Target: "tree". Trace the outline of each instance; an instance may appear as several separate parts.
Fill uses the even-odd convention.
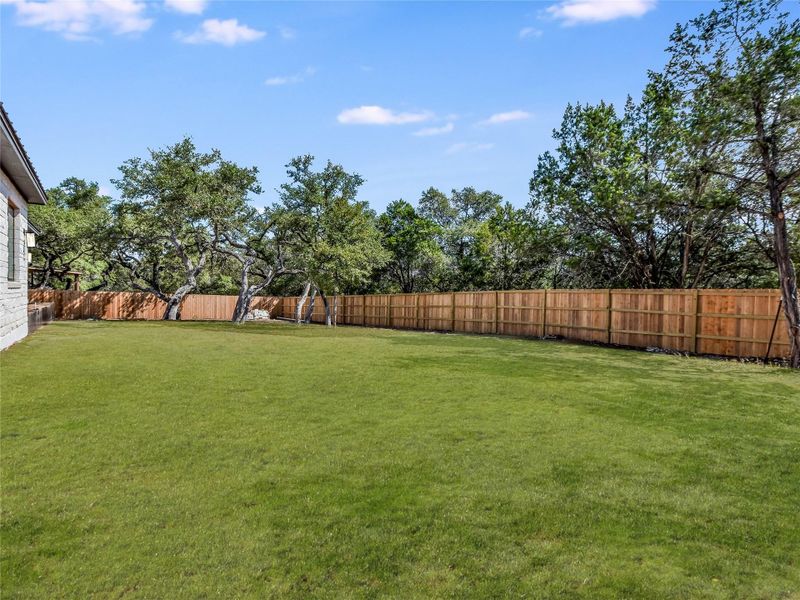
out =
[[[568,105],[560,129],[553,133],[559,144],[555,155],[548,152],[541,156],[530,183],[531,197],[530,211],[536,212],[543,209],[554,222],[563,227],[569,238],[571,268],[581,273],[583,280],[578,285],[589,287],[603,284],[624,287],[658,287],[661,257],[656,244],[658,237],[656,229],[661,225],[658,212],[648,201],[653,194],[640,195],[641,187],[648,186],[635,170],[640,156],[635,141],[626,130],[626,120],[618,116],[612,105],[601,102],[598,106]]]
[[[343,293],[368,281],[373,271],[385,263],[387,256],[381,245],[374,212],[370,210],[367,203],[356,200],[358,190],[364,181],[359,175],[346,172],[342,166],[328,161],[323,171],[313,171],[314,156],[307,155],[293,159],[287,166],[288,181],[281,186],[280,193],[287,231],[294,241],[298,260],[307,279],[317,289],[325,307],[326,324],[330,325],[332,321],[328,295]],[[308,285],[303,296],[308,296]]]
[[[244,322],[249,312],[253,298],[279,278],[297,272],[288,266],[286,254],[288,243],[285,232],[281,229],[282,213],[279,209],[271,209],[260,212],[250,206],[245,208],[228,231],[223,233],[223,241],[219,248],[221,252],[234,259],[239,266],[239,284],[237,300],[231,320],[237,323]]]
[[[555,153],[542,154],[530,184],[532,213],[542,211],[564,231],[568,285],[580,287],[630,287],[634,288],[732,286],[763,278],[763,261],[753,260],[751,235],[737,222],[734,196],[718,176],[709,171],[709,166],[726,163],[721,149],[697,122],[697,115],[707,109],[708,99],[696,97],[684,104],[669,81],[653,73],[639,103],[628,100],[621,116],[610,104],[567,106],[561,128],[553,133],[559,144]]]
[[[114,181],[123,198],[115,208],[117,244],[114,254],[116,262],[127,271],[132,287],[152,293],[166,303],[164,320],[180,319],[180,307],[185,296],[197,288],[199,278],[222,236],[230,229],[247,201],[248,193],[260,193],[256,168],[243,168],[223,159],[218,149],[207,153],[198,152],[190,138],[185,138],[176,144],[161,150],[150,150],[150,159],[134,158],[127,161],[120,167],[122,177]]]
[[[445,276],[437,284],[438,289],[463,290],[487,289],[491,259],[491,235],[489,231],[488,221],[500,205],[502,197],[488,190],[480,192],[471,187],[466,187],[460,190],[452,190],[450,198],[438,190],[430,188],[424,192],[419,202],[419,214],[435,223],[441,229],[437,239],[449,263]]]
[[[490,288],[505,290],[542,287],[545,276],[552,267],[553,256],[557,254],[560,237],[557,230],[552,224],[540,221],[528,209],[517,209],[507,202],[497,209],[488,222],[488,227],[491,238],[491,261],[488,284]]]
[[[386,211],[378,218],[378,227],[382,235],[382,245],[388,252],[390,257],[384,268],[386,274],[402,293],[411,293],[431,284],[437,271],[441,269],[444,259],[442,251],[436,241],[436,237],[441,231],[439,226],[431,220],[418,214],[412,205],[402,200],[398,200],[388,204]]]
[[[63,284],[67,272],[76,268],[87,271],[89,275],[98,275],[104,270],[103,249],[111,217],[109,209],[111,198],[100,194],[97,183],[71,177],[47,191],[48,201],[46,205],[31,205],[29,217],[39,230],[36,247],[32,251],[34,261],[42,270],[35,286],[41,288],[52,287],[56,280]]]
[[[723,144],[730,159],[729,168],[714,171],[727,178],[739,199],[738,210],[756,220],[766,220],[771,226],[771,242],[768,253],[777,268],[783,308],[788,323],[791,367],[800,368],[800,304],[798,297],[796,270],[792,258],[790,223],[796,222],[798,207],[797,183],[800,176],[800,20],[790,20],[787,14],[780,12],[778,0],[724,0],[720,9],[699,16],[685,25],[678,25],[671,37],[668,75],[687,96],[704,94],[713,99],[702,125]]]

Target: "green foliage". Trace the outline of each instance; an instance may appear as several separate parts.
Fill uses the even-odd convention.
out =
[[[490,240],[491,263],[487,285],[489,289],[505,290],[512,289],[528,289],[542,287],[548,283],[548,277],[553,266],[553,257],[558,255],[559,245],[563,239],[557,227],[551,223],[537,218],[528,209],[516,209],[508,201],[497,208],[488,221]]]
[[[357,200],[357,193],[364,180],[359,175],[346,172],[342,166],[328,161],[322,171],[313,171],[314,157],[307,155],[292,160],[287,166],[288,181],[280,187],[283,219],[283,226],[293,239],[298,262],[307,278],[325,293],[345,293],[361,286],[368,281],[374,269],[381,267],[387,259],[387,254],[381,245],[375,215],[366,202]]]
[[[131,158],[120,167],[121,177],[114,181],[121,193],[121,201],[115,205],[115,232],[117,244],[114,250],[114,260],[128,272],[132,287],[150,291],[166,301],[178,303],[185,294],[198,288],[200,278],[217,245],[225,234],[238,227],[251,215],[247,204],[249,193],[260,193],[256,168],[244,168],[223,159],[218,149],[208,153],[198,152],[191,139],[185,138],[176,144],[160,150],[151,150],[149,159]]]
[[[101,277],[107,267],[106,258],[108,233],[111,217],[109,210],[110,198],[100,194],[98,184],[77,178],[68,178],[57,187],[48,189],[47,205],[29,205],[29,218],[39,230],[36,241],[36,246],[32,251],[33,265],[44,270],[38,275],[34,285],[44,287],[62,287],[68,278],[63,274],[67,271],[76,270],[83,272],[85,284],[89,284]]]
[[[442,228],[429,218],[421,217],[410,203],[398,200],[389,204],[386,210],[378,219],[378,227],[382,235],[382,244],[389,254],[390,258],[382,273],[391,281],[392,285],[388,290],[408,293],[430,288],[441,275],[445,262],[445,256],[437,241],[442,232]]]
[[[492,241],[488,221],[500,205],[502,197],[489,191],[477,192],[474,188],[468,187],[461,190],[452,190],[450,198],[432,187],[424,193],[419,202],[419,214],[439,226],[441,232],[438,236],[439,243],[448,260],[447,268],[441,275],[436,287],[443,290],[451,289],[460,290],[486,289],[490,278]]]
[[[542,154],[530,183],[532,212],[543,211],[564,234],[565,263],[561,281],[575,287],[734,287],[765,283],[770,267],[738,220],[732,191],[708,167],[725,161],[715,143],[698,132],[688,115],[697,115],[679,103],[673,86],[655,74],[638,104],[629,99],[621,116],[609,104],[567,106],[561,128],[553,134],[559,144],[555,152]]]

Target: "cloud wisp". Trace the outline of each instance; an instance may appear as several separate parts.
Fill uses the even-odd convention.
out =
[[[264,37],[266,33],[239,23],[236,18],[223,20],[211,19],[204,20],[199,29],[189,35],[179,31],[174,36],[179,40],[188,44],[202,44],[211,43],[229,46],[256,41]]]
[[[50,0],[42,2],[26,0],[3,0],[3,4],[9,4],[15,7],[18,21],[22,26],[35,27],[54,32],[71,41],[85,41],[94,39],[94,33],[105,29],[116,35],[143,33],[151,27],[154,20],[145,16],[147,4],[140,0],[80,0],[68,1]]]
[[[164,0],[164,5],[168,8],[178,13],[198,15],[203,13],[209,4],[209,0]]]
[[[586,23],[597,23],[610,21],[622,18],[640,17],[656,7],[656,0],[564,0],[545,9],[546,14],[568,26]]]
[[[543,31],[539,29],[532,27],[525,27],[520,30],[518,35],[519,39],[537,38],[543,36]]]
[[[479,125],[497,125],[515,121],[526,120],[531,117],[531,113],[521,110],[515,110],[504,112],[494,114],[479,123]]]
[[[277,76],[271,77],[265,80],[265,85],[270,86],[280,86],[300,83],[311,77],[316,73],[316,69],[313,67],[308,67],[304,70],[296,74],[285,76]]]
[[[454,129],[454,124],[450,122],[440,127],[432,127],[424,128],[414,132],[413,135],[419,137],[424,137],[441,135],[451,133]]]
[[[400,125],[424,122],[431,119],[433,115],[429,112],[397,112],[391,109],[375,105],[365,105],[354,108],[347,109],[340,112],[337,117],[337,121],[342,124],[351,125]]]

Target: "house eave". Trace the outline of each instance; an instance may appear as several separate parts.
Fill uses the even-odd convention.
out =
[[[26,152],[2,104],[0,104],[0,167],[23,196],[26,203],[42,205],[46,204],[46,193]]]

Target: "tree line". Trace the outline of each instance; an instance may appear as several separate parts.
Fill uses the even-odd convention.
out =
[[[798,182],[800,175],[800,22],[782,11],[778,0],[725,0],[718,8],[674,28],[664,70],[649,73],[646,88],[620,108],[608,103],[567,105],[560,127],[554,131],[555,149],[538,157],[532,167],[527,204],[518,208],[494,192],[467,187],[446,193],[429,187],[413,203],[397,199],[378,215],[357,195],[364,179],[332,161],[318,167],[311,155],[290,160],[275,203],[265,208],[254,208],[251,198],[261,192],[257,169],[229,162],[216,150],[201,152],[190,138],[125,162],[116,181],[118,200],[101,194],[97,185],[74,177],[48,191],[49,205],[31,207],[31,218],[41,231],[35,251],[38,287],[64,287],[73,268],[83,272],[88,289],[149,291],[166,303],[164,319],[180,319],[181,300],[190,292],[238,294],[233,321],[245,320],[253,296],[268,292],[320,299],[331,322],[330,295],[351,293],[447,291],[556,287],[691,288],[780,287],[790,334],[792,365],[800,368],[800,309],[794,265],[800,253]]]

